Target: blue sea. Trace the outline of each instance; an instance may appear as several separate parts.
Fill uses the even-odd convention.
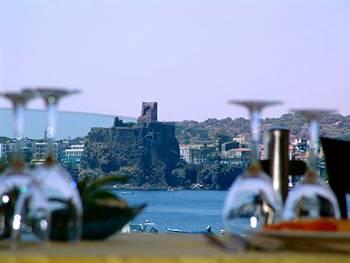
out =
[[[221,217],[225,196],[226,198],[227,191],[195,191],[188,190],[174,191],[137,191],[132,190],[128,191],[116,191],[118,195],[125,200],[131,205],[146,203],[148,205],[141,214],[130,223],[135,224],[140,224],[145,223],[146,220],[150,220],[156,224],[156,229],[160,232],[165,232],[167,227],[179,229],[187,231],[205,231],[207,226],[211,226],[213,232],[219,232],[222,228],[222,217]]]
[[[180,229],[186,231],[205,231],[207,226],[211,226],[213,232],[218,233],[222,228],[222,210],[227,191],[207,191],[203,190],[197,191],[185,190],[170,192],[172,191],[130,191],[116,191],[119,196],[125,200],[131,205],[136,205],[144,203],[148,204],[143,212],[130,223],[135,224],[143,224],[147,219],[156,224],[156,229],[160,232],[166,232],[166,228]],[[348,193],[347,198],[348,207],[350,207],[350,196]]]

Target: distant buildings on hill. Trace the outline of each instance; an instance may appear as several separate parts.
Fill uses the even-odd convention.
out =
[[[185,162],[191,164],[198,164],[221,163],[228,163],[243,167],[246,167],[249,163],[251,152],[249,142],[247,142],[244,135],[239,135],[230,141],[222,143],[218,142],[207,144],[180,144],[180,158]],[[289,159],[291,159],[307,161],[309,154],[309,140],[303,139],[304,138],[291,137],[289,145]],[[321,164],[321,166],[325,157],[321,148],[318,156]],[[264,159],[264,146],[262,143],[259,148],[261,158]]]
[[[222,143],[218,142],[207,144],[185,144],[179,145],[180,157],[184,162],[191,164],[228,163],[240,166],[244,167],[249,163],[250,155],[250,146],[246,141],[244,136],[240,135],[227,142]],[[83,139],[79,140],[62,140],[56,141],[53,145],[55,155],[60,162],[65,166],[75,167],[80,168],[80,164],[85,148]],[[43,163],[47,155],[47,142],[40,140],[34,140],[26,138],[21,141],[21,148],[27,161],[35,165]],[[307,161],[309,154],[309,140],[294,137],[290,139],[289,154],[290,159],[302,160]],[[0,143],[0,159],[7,159],[15,150],[15,140],[9,139]],[[263,145],[260,145],[260,154],[263,159],[264,151]],[[319,158],[321,161],[325,158],[321,149],[319,153]]]
[[[77,140],[62,140],[54,142],[52,145],[55,157],[64,165],[69,166],[80,166],[80,160],[84,150],[84,141],[78,141],[79,144],[77,144]],[[48,142],[41,140],[35,140],[26,138],[20,141],[20,145],[21,151],[22,151],[27,162],[29,162],[33,165],[37,165],[42,164],[45,160],[47,156],[48,148]],[[8,160],[15,150],[15,140],[11,139],[6,140],[8,141],[3,141],[0,145],[0,159],[4,160]]]
[[[245,167],[249,164],[251,152],[249,142],[246,138],[246,134],[240,134],[233,138],[218,139],[214,142],[198,144],[179,144],[175,136],[175,127],[173,123],[158,122],[157,112],[158,106],[156,102],[143,102],[141,113],[137,123],[124,123],[118,117],[114,119],[113,127],[107,128],[92,128],[87,137],[70,140],[59,140],[53,143],[53,151],[58,160],[76,177],[83,168],[97,168],[105,172],[114,171],[127,166],[128,172],[134,172],[135,176],[141,174],[146,178],[154,178],[154,182],[161,180],[171,180],[171,171],[175,169],[179,159],[189,164],[232,164],[238,167]],[[20,146],[26,160],[34,165],[42,164],[47,157],[48,143],[44,140],[35,140],[26,138],[20,141]],[[309,151],[309,141],[292,135],[289,145],[289,159],[307,160]],[[1,137],[0,144],[0,159],[5,160],[16,150],[14,139]],[[264,147],[261,143],[260,148],[260,157],[264,158]],[[321,150],[318,155],[322,165],[324,156]],[[156,172],[158,177],[153,177]]]
[[[245,142],[244,136],[240,136],[232,139],[232,141],[221,143],[223,142],[217,141],[211,144],[202,144],[184,145],[180,145],[180,155],[181,159],[187,163],[194,164],[217,163],[227,163],[234,164],[238,166],[244,167],[248,164],[250,156],[250,150],[247,146]]]

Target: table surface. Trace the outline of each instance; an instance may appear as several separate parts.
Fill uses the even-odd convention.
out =
[[[233,263],[238,262],[250,263],[269,262],[273,263],[312,262],[310,263],[335,262],[339,263],[346,262],[350,262],[350,255],[326,253],[288,252],[289,251],[271,252],[242,252],[228,253],[210,244],[203,235],[173,234],[120,234],[106,241],[94,242],[60,243],[50,243],[45,246],[36,244],[22,244],[15,250],[10,249],[7,243],[0,243],[0,262],[3,263],[64,263],[62,262],[73,263],[79,262],[88,263],[144,262],[229,262]]]

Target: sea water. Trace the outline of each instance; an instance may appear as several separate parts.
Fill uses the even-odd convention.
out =
[[[197,232],[206,230],[207,226],[211,226],[213,232],[217,233],[223,229],[222,213],[224,201],[226,197],[227,191],[188,190],[174,191],[157,191],[121,190],[116,192],[118,196],[127,201],[130,205],[147,204],[147,206],[141,214],[130,223],[135,224],[143,224],[148,220],[156,224],[156,229],[160,232],[166,232],[166,228],[170,228]],[[347,198],[348,207],[350,207],[350,196],[348,193]],[[350,219],[350,210],[348,216]]]
[[[130,190],[126,191],[116,191],[117,195],[128,202],[130,205],[147,204],[147,206],[141,214],[130,223],[135,224],[141,224],[148,220],[156,224],[156,229],[160,232],[166,232],[166,228],[171,228],[180,229],[186,231],[205,231],[208,226],[211,226],[213,232],[219,232],[222,228],[222,210],[227,191],[217,191],[197,190],[193,191],[189,190],[171,191],[139,191]]]

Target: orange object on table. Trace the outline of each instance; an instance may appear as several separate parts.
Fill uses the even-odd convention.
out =
[[[286,221],[279,223],[271,225],[266,225],[263,230],[287,230],[310,231],[341,231],[350,232],[350,221],[346,220],[339,220],[327,218],[321,219],[304,219],[292,221]]]

